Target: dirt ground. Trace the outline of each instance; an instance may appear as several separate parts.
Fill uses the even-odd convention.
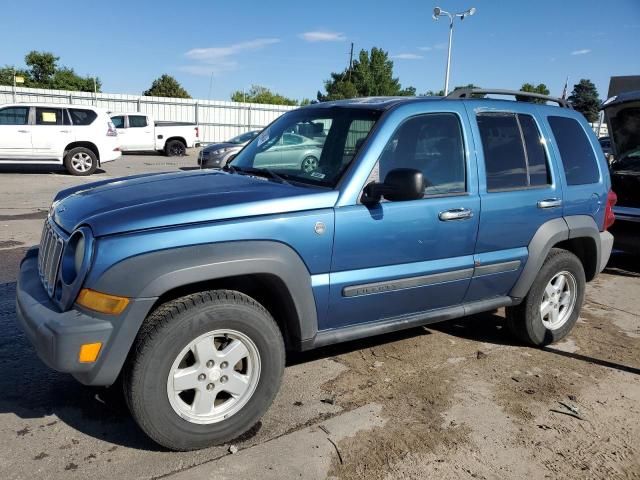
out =
[[[168,452],[149,441],[133,422],[116,392],[82,387],[69,376],[50,371],[37,358],[15,322],[14,297],[18,263],[26,247],[37,243],[43,219],[54,192],[77,181],[63,173],[0,171],[0,366],[0,479],[139,478],[214,479],[387,479],[640,479],[640,258],[614,254],[607,270],[588,286],[585,305],[577,326],[565,341],[543,350],[520,345],[505,331],[503,310],[289,356],[281,393],[260,424],[249,434],[233,443],[239,451],[233,456],[226,445],[196,452]],[[175,162],[158,157],[129,156],[105,168],[94,180],[143,172],[194,168],[194,157]]]

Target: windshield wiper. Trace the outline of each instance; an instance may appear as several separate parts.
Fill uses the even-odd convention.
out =
[[[279,183],[286,184],[290,184],[284,177],[272,170],[266,168],[246,167],[234,166],[228,164],[227,166],[228,170],[235,174],[237,172],[260,176],[272,179]]]

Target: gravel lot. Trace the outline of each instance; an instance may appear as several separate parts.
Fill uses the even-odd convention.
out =
[[[135,426],[116,391],[83,387],[69,376],[50,371],[39,360],[15,325],[14,297],[18,264],[26,248],[38,242],[43,219],[54,193],[68,186],[143,172],[198,168],[194,155],[176,160],[154,155],[127,155],[87,179],[70,177],[63,170],[0,168],[0,363],[3,367],[0,385],[0,479],[135,478],[342,478],[346,479],[473,478],[640,478],[640,259],[616,253],[605,272],[589,285],[586,303],[580,321],[570,337],[558,345],[540,350],[521,346],[506,334],[501,311],[336,346],[289,358],[282,391],[261,424],[234,444],[240,450],[232,456],[227,445],[191,453],[166,452],[149,441]]]

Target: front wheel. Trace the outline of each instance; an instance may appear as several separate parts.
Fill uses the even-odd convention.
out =
[[[572,252],[553,247],[538,274],[529,292],[520,305],[507,308],[507,325],[510,331],[523,342],[537,346],[544,346],[558,341],[567,336],[577,321],[584,299],[586,284],[584,269],[579,259]]]
[[[159,444],[173,450],[193,450],[227,442],[243,434],[255,424],[270,406],[280,386],[285,361],[284,344],[279,328],[266,310],[252,298],[237,292],[221,290],[192,294],[159,307],[144,323],[134,345],[124,373],[125,396],[133,416],[143,431]]]
[[[301,170],[305,173],[311,173],[317,170],[318,168],[318,160],[316,157],[312,156],[307,156],[302,160],[301,165]]]

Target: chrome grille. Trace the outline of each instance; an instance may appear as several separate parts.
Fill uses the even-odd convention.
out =
[[[38,258],[38,268],[41,281],[49,296],[53,295],[57,278],[58,269],[64,244],[64,240],[55,230],[51,225],[48,218],[45,222],[42,234]]]

